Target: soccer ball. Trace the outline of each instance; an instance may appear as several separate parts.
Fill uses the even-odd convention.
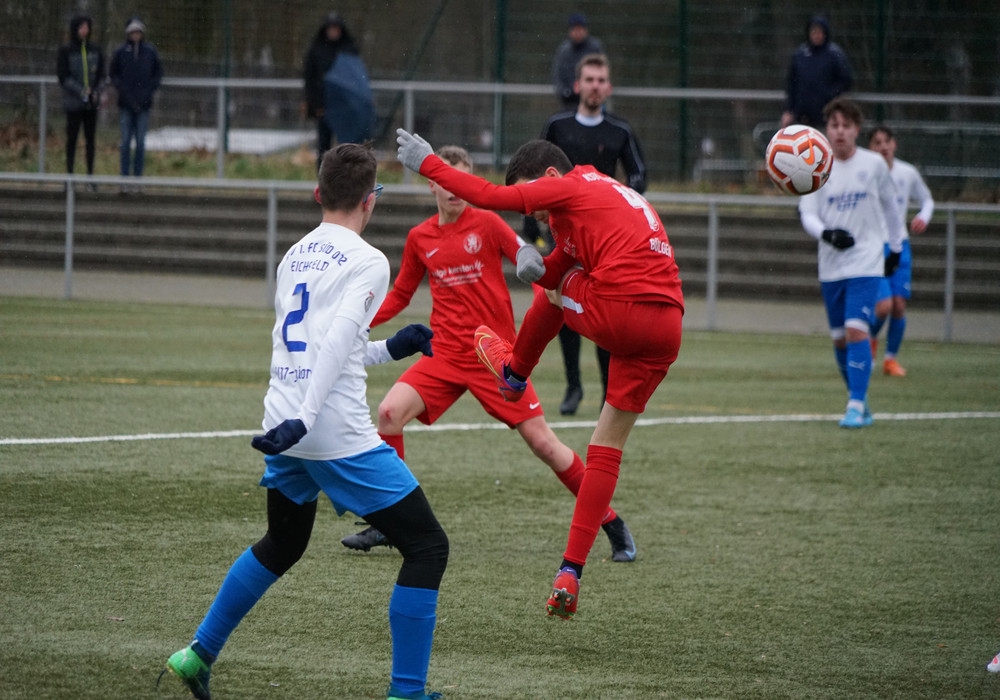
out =
[[[784,193],[795,195],[806,195],[819,189],[827,182],[833,163],[833,156],[830,144],[824,135],[814,128],[804,125],[790,125],[777,131],[768,144],[765,154],[766,169],[769,177]]]

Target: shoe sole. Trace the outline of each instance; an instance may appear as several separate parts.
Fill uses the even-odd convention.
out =
[[[575,614],[575,610],[568,610],[569,606],[574,603],[576,596],[570,593],[565,589],[554,589],[551,595],[547,608],[549,616],[556,616],[568,620]]]

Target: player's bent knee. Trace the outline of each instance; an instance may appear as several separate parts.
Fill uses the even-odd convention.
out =
[[[276,537],[269,531],[251,548],[254,555],[263,566],[277,576],[281,576],[291,568],[303,555],[309,542],[310,532],[302,532],[296,533],[289,537]]]

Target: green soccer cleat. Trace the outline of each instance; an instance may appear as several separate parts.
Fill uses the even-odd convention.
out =
[[[390,684],[387,690],[387,700],[441,700],[444,696],[438,692],[427,693],[420,691],[416,693],[404,694],[397,690]]]
[[[170,656],[166,664],[166,668],[180,679],[191,692],[195,700],[211,700],[211,695],[209,689],[209,681],[211,669],[210,664],[206,663],[190,645]]]

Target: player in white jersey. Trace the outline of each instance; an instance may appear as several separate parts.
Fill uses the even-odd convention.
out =
[[[896,199],[896,190],[885,161],[880,155],[856,145],[862,122],[861,110],[855,102],[837,97],[824,108],[827,137],[831,144],[835,159],[829,180],[821,189],[801,198],[798,207],[803,228],[818,241],[818,271],[837,363],[848,389],[848,404],[839,426],[846,428],[860,428],[872,424],[872,416],[867,404],[867,393],[872,363],[869,331],[881,279],[895,270],[902,248],[903,232]],[[889,243],[890,255],[883,253],[886,239]]]
[[[878,301],[875,310],[875,320],[871,328],[873,360],[877,351],[877,337],[887,318],[891,316],[887,333],[887,343],[882,372],[889,376],[903,377],[907,374],[896,358],[906,329],[906,305],[911,296],[912,256],[909,238],[905,223],[907,207],[910,202],[916,202],[920,208],[909,224],[909,232],[920,235],[926,230],[934,210],[934,199],[916,167],[895,157],[897,143],[892,130],[884,125],[877,125],[870,134],[869,147],[884,157],[890,169],[891,176],[897,188],[897,203],[903,223],[904,239],[899,264],[892,276],[885,279],[880,286]]]
[[[270,384],[265,398],[264,433],[253,438],[251,446],[265,453],[265,471],[260,483],[267,488],[267,531],[263,538],[242,553],[231,567],[191,644],[168,658],[167,669],[177,675],[198,700],[210,700],[209,683],[211,667],[230,634],[271,585],[300,559],[309,541],[321,490],[340,515],[349,510],[373,524],[399,549],[403,559],[389,603],[389,623],[392,641],[392,670],[386,697],[395,700],[434,700],[441,694],[425,692],[440,582],[448,560],[448,540],[409,468],[377,434],[367,402],[365,366],[420,353],[431,354],[431,329],[416,324],[402,329],[386,341],[369,342],[369,326],[387,293],[390,270],[386,256],[361,239],[382,189],[375,181],[377,162],[370,148],[343,143],[323,155],[316,194],[324,215],[320,225],[290,248],[278,266]]]

